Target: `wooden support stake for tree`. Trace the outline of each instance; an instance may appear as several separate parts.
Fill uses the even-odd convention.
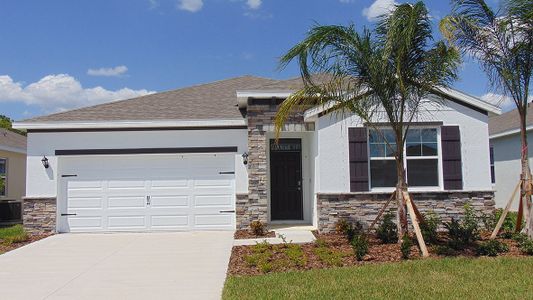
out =
[[[508,201],[506,206],[501,215],[496,226],[491,235],[490,239],[495,239],[501,227],[512,204],[521,184],[522,180],[520,180],[516,186],[511,196]]]
[[[390,203],[395,197],[396,193],[396,191],[394,191],[389,199],[380,210],[378,213],[377,217],[375,219],[371,224],[368,229],[367,232],[370,233],[373,228],[377,222],[378,222],[382,215],[383,214]]]
[[[411,199],[408,193],[407,192],[403,192],[404,197],[406,201],[407,207],[410,215],[419,246],[422,252],[422,256],[424,257],[428,257],[429,255],[426,245],[423,238],[415,212],[413,206]]]
[[[417,218],[420,223],[426,223],[426,221],[424,217],[419,211],[414,201],[411,201],[411,203],[413,207],[415,214]]]

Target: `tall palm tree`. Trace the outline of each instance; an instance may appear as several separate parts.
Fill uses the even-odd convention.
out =
[[[395,196],[398,204],[397,222],[399,238],[407,232],[407,221],[406,200],[403,196],[407,189],[403,150],[410,122],[417,119],[421,110],[427,102],[434,101],[427,97],[437,87],[446,87],[457,78],[456,71],[460,61],[458,52],[441,42],[433,42],[430,17],[423,1],[415,4],[404,4],[397,6],[391,14],[383,16],[373,30],[365,29],[358,33],[353,26],[314,26],[305,39],[288,51],[279,61],[282,69],[290,62],[297,59],[304,84],[303,88],[289,97],[280,105],[275,120],[276,129],[278,134],[290,115],[311,105],[324,107],[333,112],[341,113],[348,112],[357,115],[383,137],[383,133],[376,123],[387,120],[394,134],[395,140],[385,142],[394,154],[396,165],[397,180]],[[324,74],[321,76],[313,76],[313,74]]]
[[[495,12],[482,0],[452,0],[452,11],[450,15],[441,20],[440,27],[441,31],[448,41],[457,47],[464,53],[473,57],[479,61],[481,66],[488,76],[491,85],[504,95],[511,98],[516,106],[520,120],[521,140],[522,147],[521,156],[521,175],[522,183],[521,187],[520,208],[526,219],[526,232],[533,238],[533,206],[529,195],[531,175],[528,157],[528,147],[526,125],[527,104],[530,97],[529,91],[533,69],[533,0],[509,0],[504,2],[500,12]],[[521,220],[517,224],[517,229],[521,224]]]

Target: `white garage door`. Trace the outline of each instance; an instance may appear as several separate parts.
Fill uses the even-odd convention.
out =
[[[62,186],[62,193],[60,205],[60,231],[65,232],[133,231],[182,230],[233,230],[235,226],[235,197],[234,156],[225,154],[206,155],[153,155],[62,157],[60,163]]]

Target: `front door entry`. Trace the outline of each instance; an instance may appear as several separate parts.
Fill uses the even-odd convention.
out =
[[[270,140],[270,166],[271,210],[271,220],[303,220],[302,176],[302,162],[301,139],[279,139],[277,144],[275,140]]]

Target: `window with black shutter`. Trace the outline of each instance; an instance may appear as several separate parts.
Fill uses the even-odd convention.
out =
[[[443,172],[444,190],[460,190],[463,188],[462,173],[461,148],[460,130],[458,126],[441,126],[441,133],[442,155]]]
[[[368,138],[367,128],[363,127],[359,127],[355,128],[349,128],[348,134],[349,138],[349,152],[350,186],[350,191],[354,192],[369,191],[368,163],[368,151],[367,136]]]

